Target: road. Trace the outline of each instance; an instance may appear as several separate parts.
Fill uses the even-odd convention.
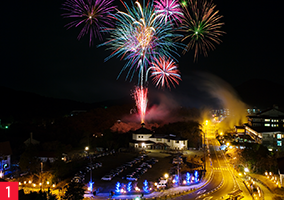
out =
[[[243,200],[251,200],[252,198],[248,191],[243,183],[242,179],[236,177],[234,171],[230,166],[227,161],[222,151],[219,150],[219,144],[215,137],[213,132],[207,131],[207,151],[208,155],[206,159],[206,169],[208,174],[212,170],[212,175],[211,179],[205,186],[198,190],[190,194],[178,197],[172,198],[177,200],[200,199],[226,199],[230,193],[241,190],[241,195],[244,196]]]

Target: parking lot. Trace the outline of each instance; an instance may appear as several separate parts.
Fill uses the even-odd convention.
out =
[[[132,182],[133,189],[137,185],[141,190],[143,187],[143,183],[146,179],[149,184],[149,188],[154,182],[158,182],[159,178],[163,177],[167,173],[171,172],[173,167],[173,163],[172,162],[175,155],[168,153],[162,153],[158,150],[149,150],[146,154],[133,151],[131,152],[121,152],[102,156],[91,159],[93,164],[95,163],[99,163],[103,166],[92,169],[92,180],[94,183],[94,188],[98,193],[105,192],[115,191],[117,181],[121,184],[126,187],[127,183]],[[198,151],[184,151],[184,157],[195,157],[203,152]],[[90,175],[90,171],[84,171],[85,175],[85,183],[89,182]]]
[[[126,180],[126,175],[130,174],[140,168],[141,164],[153,158],[158,161],[151,165],[151,168],[143,167],[148,169],[144,174],[139,174],[139,177],[137,181],[132,181],[134,186],[137,182],[137,186],[141,188],[143,187],[143,181],[147,180],[149,182],[155,182],[162,176],[167,173],[172,165],[171,163],[172,157],[170,154],[166,154],[155,152],[147,153],[147,157],[140,161],[141,162],[134,163],[132,167],[129,166],[120,173],[112,178],[112,180],[100,180],[104,176],[110,174],[117,168],[143,155],[136,152],[122,152],[114,154],[93,159],[92,160],[93,163],[98,162],[102,163],[102,167],[99,167],[92,170],[92,178],[94,182],[94,188],[101,192],[105,192],[114,191],[116,183],[119,182],[123,184],[127,184],[131,180]],[[86,172],[86,182],[89,182],[90,172]]]

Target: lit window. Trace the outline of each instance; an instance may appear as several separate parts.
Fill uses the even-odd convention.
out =
[[[264,126],[270,126],[270,124],[269,123],[265,123]]]
[[[282,146],[282,141],[277,141],[277,146]]]
[[[270,121],[274,122],[278,122],[278,119],[273,119]]]
[[[282,139],[282,134],[277,134],[277,139]]]
[[[271,120],[270,119],[266,119],[263,121],[267,122]]]
[[[273,124],[270,126],[274,127],[278,127],[278,124]]]
[[[156,141],[162,141],[162,139],[161,138],[157,138]]]

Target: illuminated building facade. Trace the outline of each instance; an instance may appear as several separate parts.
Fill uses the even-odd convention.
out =
[[[184,150],[188,148],[188,144],[187,139],[171,134],[156,134],[152,131],[148,129],[147,130],[143,124],[141,125],[143,126],[132,133],[132,141],[130,142],[130,146],[139,149],[167,149]]]
[[[274,106],[275,107],[265,110],[261,111],[255,114],[250,115],[246,116],[248,117],[248,122],[249,123],[245,124],[244,123],[245,133],[251,136],[256,142],[261,143],[266,146],[269,150],[278,149],[283,149],[284,143],[283,145],[284,139],[284,112],[278,109],[278,107]]]

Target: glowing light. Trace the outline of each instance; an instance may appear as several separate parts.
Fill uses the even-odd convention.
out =
[[[88,151],[89,149],[88,145],[87,147],[86,145],[85,150]]]
[[[194,180],[196,184],[199,180],[198,178],[199,176],[198,171],[194,171],[194,175],[195,179]]]
[[[130,192],[132,191],[132,182],[129,182],[127,185],[127,191]]]
[[[120,182],[118,182],[116,183],[116,187],[115,191],[116,193],[120,193],[121,191],[120,186],[121,188],[121,186]]]
[[[167,180],[169,176],[169,174],[165,173],[164,176]]]
[[[219,21],[223,16],[218,15],[219,11],[215,11],[216,5],[213,4],[212,1],[200,0],[188,0],[188,7],[182,3],[185,12],[185,16],[183,22],[183,31],[188,34],[184,37],[183,37],[181,41],[185,41],[185,40],[189,39],[189,42],[183,52],[184,53],[191,49],[194,49],[194,60],[196,60],[200,51],[205,55],[203,56],[208,56],[208,51],[215,49],[214,43],[218,44],[222,43],[218,36],[222,36],[225,32],[219,29],[225,24]]]
[[[136,105],[138,110],[139,116],[140,114],[141,123],[144,123],[145,119],[146,110],[147,104],[147,95],[148,89],[141,86],[141,87],[142,88],[136,87],[133,95],[136,102]]]
[[[63,10],[68,12],[61,15],[65,18],[71,18],[75,20],[71,22],[66,25],[67,28],[83,26],[83,27],[78,36],[78,39],[81,39],[85,35],[89,33],[90,34],[89,41],[89,45],[92,46],[93,37],[97,38],[102,40],[102,30],[104,30],[108,27],[113,27],[114,23],[113,17],[109,14],[115,11],[116,6],[112,6],[113,0],[67,0],[63,5]]]
[[[89,182],[89,188],[88,186],[89,191],[93,191],[93,186],[94,182],[90,181]]]
[[[186,175],[186,184],[189,185],[190,183],[191,176],[189,172],[187,172]]]
[[[173,182],[177,185],[179,185],[179,176],[177,174],[174,179],[175,182]]]
[[[27,182],[30,184],[33,182],[30,180]]]
[[[186,0],[182,0],[181,5],[185,7],[187,6],[187,4]]]
[[[144,186],[143,187],[144,192],[148,193],[149,192],[148,187],[148,183],[146,179],[143,183]]]
[[[51,182],[48,181],[45,183],[49,184]]]
[[[3,178],[4,175],[2,171],[0,171],[0,178]]]
[[[57,185],[53,184],[52,187],[55,187]],[[91,189],[91,191],[92,191],[92,190]]]
[[[249,172],[249,170],[247,167],[245,168],[244,169],[245,172]]]

